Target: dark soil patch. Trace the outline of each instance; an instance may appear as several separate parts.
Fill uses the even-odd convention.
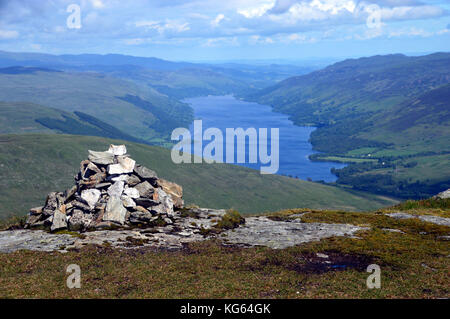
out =
[[[288,269],[294,270],[299,273],[310,273],[319,274],[332,271],[342,271],[350,269],[354,269],[358,271],[365,272],[370,264],[379,264],[374,257],[361,254],[346,254],[332,251],[334,252],[323,252],[328,258],[319,257],[314,253],[307,253],[298,258],[298,262],[289,265]]]

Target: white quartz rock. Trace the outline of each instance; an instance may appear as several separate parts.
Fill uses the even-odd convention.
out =
[[[108,166],[108,174],[113,175],[128,174],[133,172],[136,163],[133,159],[126,157],[118,157],[118,164],[113,164]]]
[[[93,209],[97,203],[100,198],[101,194],[101,191],[97,189],[90,189],[86,190],[83,190],[81,194],[81,198],[88,204],[91,209]]]
[[[109,152],[116,156],[121,156],[126,154],[127,152],[126,146],[124,145],[115,145],[111,144],[108,150],[108,152]]]

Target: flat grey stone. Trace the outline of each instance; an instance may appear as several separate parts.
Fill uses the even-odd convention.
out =
[[[114,155],[110,152],[98,152],[89,150],[89,157],[88,157],[90,161],[96,164],[105,165],[109,165],[114,163]]]
[[[141,183],[141,181],[139,177],[133,174],[129,175],[127,175],[126,182],[130,187],[136,186],[137,184]]]
[[[161,188],[157,188],[156,191],[158,198],[157,197],[158,200],[161,204],[163,212],[169,217],[172,217],[174,213],[173,206],[174,208],[174,204],[171,197],[165,192]]]
[[[130,197],[126,195],[122,195],[121,197],[124,207],[129,208],[133,208],[137,206],[133,199]]]
[[[58,209],[54,211],[53,217],[53,221],[51,227],[51,231],[55,231],[67,228],[67,226],[66,215],[61,212]]]
[[[124,182],[122,181],[118,181],[108,188],[108,195],[112,197],[115,196],[115,197],[119,197],[123,194],[124,188]]]
[[[75,237],[63,234],[52,234],[39,230],[13,230],[11,231],[4,231],[0,232],[0,252],[4,253],[8,253],[20,250],[47,251],[47,252],[59,250],[62,247],[73,245],[75,241]]]
[[[131,188],[126,186],[124,190],[124,194],[133,199],[135,199],[141,197],[141,195],[137,188]]]
[[[401,212],[397,212],[399,213],[390,213],[386,215],[390,217],[397,219],[411,219],[415,218],[427,222],[439,225],[448,226],[450,226],[450,218],[446,218],[437,216],[427,215],[413,215]]]
[[[155,190],[154,188],[149,182],[145,181],[135,186],[134,189],[138,191],[139,196],[134,198],[140,198],[138,197],[145,198],[151,198]]]
[[[41,231],[27,230],[0,232],[0,252],[10,252],[22,249],[45,251],[62,251],[69,248],[81,248],[88,244],[102,245],[107,242],[111,247],[130,249],[144,246],[168,249],[181,249],[185,243],[203,241],[216,235],[203,236],[199,231],[200,227],[207,229],[213,225],[212,220],[225,214],[226,210],[194,209],[198,218],[186,217],[180,218],[176,215],[173,219],[173,224],[162,227],[153,227],[146,229],[114,230],[98,230],[84,233],[83,239],[67,235],[56,235]],[[258,246],[267,246],[275,249],[288,247],[307,242],[319,240],[323,238],[338,236],[354,236],[355,232],[368,228],[342,224],[302,223],[298,220],[290,221],[273,221],[265,217],[247,217],[245,225],[235,229],[227,231],[219,235],[218,239],[229,245]],[[135,211],[130,213],[130,219],[137,223],[150,222],[161,217],[153,216],[148,212]],[[103,227],[110,228],[117,221],[105,221],[95,225],[99,228]],[[129,238],[137,239],[140,244],[136,246],[130,243]],[[192,225],[193,221],[197,226]]]
[[[145,167],[140,165],[136,165],[134,169],[134,172],[142,179],[157,179],[157,174],[153,171]]]
[[[123,205],[121,198],[117,196],[111,196],[108,201],[106,206],[106,210],[103,216],[103,221],[109,221],[116,222],[122,224],[124,224],[126,216],[127,211],[125,207]]]

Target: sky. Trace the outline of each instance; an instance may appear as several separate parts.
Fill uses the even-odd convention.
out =
[[[60,54],[96,53],[101,54],[116,53],[159,58],[181,61],[282,60],[300,60],[368,56],[379,54],[400,53],[414,55],[442,51],[450,51],[450,0],[227,0],[127,0],[0,0],[0,50],[19,52],[34,52]]]

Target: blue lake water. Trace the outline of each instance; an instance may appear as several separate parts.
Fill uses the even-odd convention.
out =
[[[225,156],[226,142],[225,133],[226,128],[242,128],[245,130],[248,128],[267,128],[270,142],[270,128],[279,128],[279,167],[278,174],[284,175],[288,175],[305,180],[309,178],[315,181],[323,180],[329,182],[335,181],[337,177],[330,172],[330,168],[343,168],[345,164],[330,162],[313,162],[309,160],[308,156],[315,153],[312,149],[312,145],[308,142],[311,132],[316,129],[313,127],[306,127],[296,126],[289,120],[287,115],[273,112],[270,106],[238,100],[231,96],[208,96],[185,99],[184,102],[189,103],[194,110],[195,119],[201,119],[203,126],[203,132],[207,129],[212,127],[221,129],[224,139],[224,148],[223,153]],[[259,170],[260,166],[268,166],[262,163],[252,164],[246,163],[241,165]],[[193,137],[193,123],[189,128]],[[209,143],[209,141],[203,141],[203,147]],[[268,150],[270,155],[270,144]]]

